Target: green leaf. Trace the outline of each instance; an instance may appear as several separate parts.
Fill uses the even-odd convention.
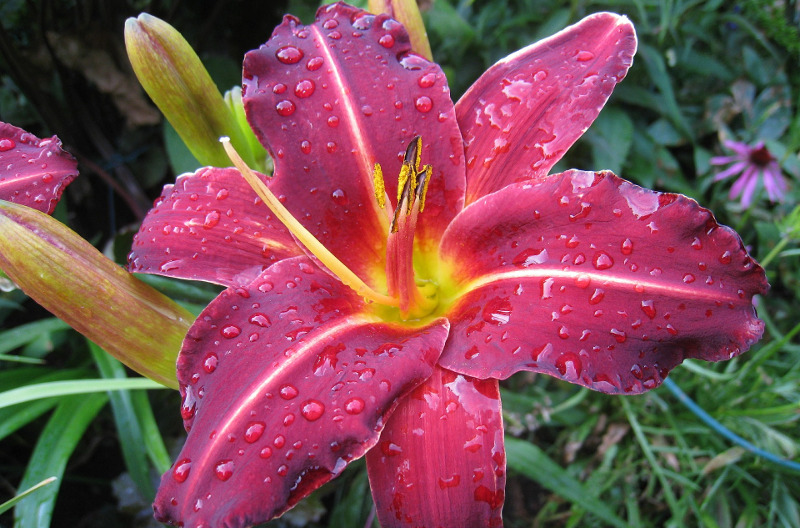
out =
[[[14,328],[6,330],[0,332],[0,354],[6,353],[31,342],[38,338],[43,334],[53,332],[65,330],[69,328],[68,324],[56,318],[48,318],[26,324],[20,325]]]
[[[22,489],[30,488],[45,479],[52,476],[61,479],[68,461],[81,437],[90,423],[108,400],[105,394],[93,394],[86,396],[66,398],[62,400],[41,433],[22,480],[18,487]],[[14,528],[47,528],[50,524],[55,503],[59,489],[58,485],[46,487],[38,493],[27,496],[18,502],[15,511]]]
[[[131,396],[131,392],[126,390],[108,392],[121,448],[128,472],[142,494],[148,500],[152,500],[155,495],[155,490],[150,480],[149,476],[143,431],[138,419]],[[89,347],[95,362],[103,378],[111,380],[126,380],[127,376],[122,363],[106,353],[97,345],[89,341]]]
[[[131,378],[122,380],[113,379],[109,380],[97,379],[87,379],[71,381],[60,381],[34,384],[0,393],[0,408],[29,401],[51,397],[131,389],[163,389],[168,388],[147,378]]]
[[[603,520],[606,524],[621,528],[630,526],[619,517],[601,500],[560,466],[550,459],[541,449],[530,443],[522,440],[507,436],[505,440],[506,454],[509,468],[524,475],[579,507],[585,509],[592,514]]]
[[[599,170],[607,169],[617,174],[621,174],[631,146],[633,137],[633,123],[625,112],[617,108],[607,107],[598,117],[584,136],[585,140],[589,142],[592,149],[594,169]]]

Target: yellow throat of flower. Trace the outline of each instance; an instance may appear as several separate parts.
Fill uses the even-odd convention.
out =
[[[433,283],[418,283],[415,277],[413,262],[414,234],[419,213],[424,209],[425,197],[432,172],[431,165],[421,165],[422,138],[418,135],[408,145],[398,179],[397,206],[391,216],[386,251],[386,294],[376,291],[353,272],[308,231],[286,208],[269,189],[265,183],[247,166],[226,137],[220,138],[224,148],[234,165],[269,209],[310,253],[314,256],[346,285],[368,301],[399,311],[400,318],[404,320],[421,318],[432,313],[437,307],[437,289]],[[373,174],[373,190],[380,210],[388,212],[386,207],[387,199],[381,166],[376,162]]]

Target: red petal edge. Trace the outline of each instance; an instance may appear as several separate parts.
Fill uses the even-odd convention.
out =
[[[40,139],[24,130],[9,124],[0,122],[0,199],[27,206],[49,214],[54,210],[65,187],[78,175],[77,162],[70,154],[62,149],[61,142],[56,136],[46,139]]]
[[[594,121],[615,87],[625,76],[636,50],[637,44],[634,28],[626,17],[610,13],[599,13],[590,16],[550,37],[520,50],[500,61],[485,72],[457,103],[456,110],[460,127],[464,136],[467,165],[467,204],[512,182],[545,175]]]
[[[433,376],[404,399],[388,421],[377,446],[367,453],[367,464],[372,491],[382,528],[433,526],[468,528],[501,527],[506,465],[500,396],[497,380],[476,380],[437,367]]]
[[[319,240],[357,274],[368,281],[375,272],[382,276],[389,221],[388,211],[379,210],[373,189],[373,170],[376,162],[381,165],[390,202],[395,203],[397,177],[407,145],[417,135],[423,136],[422,164],[432,164],[433,172],[427,194],[425,211],[416,229],[416,242],[433,253],[445,228],[462,207],[465,184],[463,147],[446,78],[439,66],[411,53],[406,29],[386,15],[374,15],[339,2],[319,9],[315,24],[301,25],[295,17],[287,16],[266,44],[244,56],[243,97],[248,119],[255,132],[275,160],[274,192],[285,199],[284,204]]]
[[[178,376],[183,398],[182,411],[189,436],[173,467],[163,476],[154,506],[157,520],[193,527],[246,526],[266,521],[292,507],[296,502],[333,477],[375,444],[396,402],[430,376],[447,336],[449,325],[443,318],[418,329],[383,323],[366,313],[364,303],[350,290],[311,264],[306,257],[297,257],[275,264],[245,288],[229,288],[207,307],[190,330],[178,360]]]
[[[717,362],[741,354],[761,337],[764,323],[756,318],[752,296],[766,293],[768,286],[763,269],[749,256],[736,232],[718,224],[711,213],[687,197],[646,190],[606,172],[571,171],[536,182],[513,184],[470,205],[456,218],[442,240],[441,259],[453,264],[462,295],[447,312],[452,332],[440,362],[442,366],[477,378],[507,377],[521,369],[545,373],[607,393],[639,393],[657,386],[672,368],[688,357]]]
[[[148,213],[134,240],[129,259],[129,270],[133,272],[150,273],[180,278],[206,281],[227,286],[246,285],[258,276],[266,267],[283,258],[301,255],[302,251],[281,222],[274,217],[236,169],[203,168],[194,173],[180,176],[174,185],[165,186],[161,196]]]

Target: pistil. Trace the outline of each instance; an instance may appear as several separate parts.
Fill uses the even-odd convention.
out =
[[[272,212],[297,239],[301,244],[346,285],[351,288],[367,300],[387,306],[398,306],[398,299],[393,296],[388,296],[375,291],[343,263],[309,232],[286,208],[269,189],[265,183],[247,166],[231,144],[228,137],[219,138],[228,156],[247,182]]]
[[[397,203],[388,233],[386,267],[387,286],[389,295],[398,298],[401,315],[404,319],[411,317],[421,317],[432,312],[437,303],[435,295],[430,296],[423,292],[417,284],[413,264],[414,238],[418,215],[424,209],[424,199],[432,169],[430,165],[420,166],[422,143],[421,137],[416,136],[407,148],[398,179]],[[380,206],[381,201],[378,195],[378,189],[383,189],[382,177],[381,183],[376,185],[376,197]],[[380,167],[376,166],[375,182],[380,177]]]

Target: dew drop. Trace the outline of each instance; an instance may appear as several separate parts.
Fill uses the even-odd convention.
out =
[[[191,467],[191,460],[187,458],[177,461],[173,469],[172,474],[173,479],[177,482],[180,483],[184,482],[188,477]]]
[[[336,31],[331,31],[328,35],[329,38],[333,40],[338,40],[341,38],[342,34],[338,31],[334,30]]]
[[[331,141],[326,144],[326,148],[327,152],[332,154],[336,152],[337,150],[337,145],[335,142]]]
[[[512,310],[512,306],[508,298],[496,297],[485,304],[482,315],[483,320],[490,324],[499,325],[507,324],[509,322]]]
[[[582,363],[579,357],[575,354],[570,352],[566,352],[556,359],[554,364],[561,375],[570,379],[576,379],[580,376],[582,369]]]
[[[215,226],[219,223],[220,217],[220,213],[215,210],[210,211],[205,217],[203,224],[203,228],[209,229]]]
[[[460,476],[456,474],[447,479],[439,477],[438,481],[439,487],[443,489],[454,487],[459,485],[460,481]]]
[[[587,274],[579,274],[574,280],[576,286],[582,289],[586,288],[590,285],[591,281],[591,277]]]
[[[522,267],[528,267],[537,264],[543,264],[547,262],[548,258],[548,254],[546,249],[542,249],[528,248],[517,255],[513,258],[512,263],[517,266]]]
[[[624,255],[630,255],[633,251],[633,243],[630,238],[627,238],[622,242],[621,247],[621,253]]]
[[[558,330],[558,335],[560,338],[565,340],[569,338],[569,333],[568,329],[564,326],[560,326]]]
[[[300,81],[296,84],[294,94],[299,98],[306,98],[310,96],[314,93],[315,89],[315,83],[309,79],[305,79]]]
[[[276,83],[273,88],[273,93],[277,95],[284,93],[286,91],[287,87],[285,84],[281,83]]]
[[[584,51],[582,50],[577,52],[575,56],[576,60],[580,62],[584,62],[589,61],[595,58],[595,54],[589,51]]]
[[[337,28],[339,24],[338,20],[337,20],[333,18],[327,20],[323,23],[323,27],[326,29],[333,29]]]
[[[265,459],[270,458],[272,454],[272,450],[269,446],[265,446],[267,447],[262,448],[259,453],[260,458]]]
[[[284,436],[279,434],[280,435],[276,435],[273,441],[273,444],[275,448],[280,449],[285,445],[286,440]]]
[[[206,373],[212,373],[216,370],[218,363],[218,358],[216,354],[210,351],[205,357],[203,363],[203,368]]]
[[[307,62],[306,66],[309,71],[315,71],[319,69],[323,64],[325,60],[321,57],[317,56],[312,58]]]
[[[349,204],[349,200],[345,192],[341,189],[337,189],[332,192],[331,196],[333,200],[337,205],[344,206]]]
[[[4,139],[0,139],[0,152],[5,152],[10,150],[16,147],[16,144],[14,140],[9,138],[2,138]]]
[[[228,325],[223,327],[221,331],[222,336],[229,339],[237,337],[241,333],[241,329],[234,325]]]
[[[295,386],[291,385],[283,385],[279,390],[279,395],[285,400],[290,400],[298,396],[298,390]]]
[[[316,400],[311,399],[304,402],[301,407],[301,414],[306,420],[311,421],[315,421],[321,417],[324,413],[325,408],[324,404]]]
[[[418,111],[422,113],[426,113],[430,111],[433,107],[433,103],[430,97],[425,96],[421,96],[416,99],[415,103],[415,107]]]
[[[295,420],[295,416],[293,413],[289,413],[284,416],[283,423],[283,425],[287,427],[293,424]]]
[[[604,296],[604,290],[600,288],[596,288],[592,294],[589,299],[589,305],[595,305],[599,303],[603,300]]]
[[[641,303],[641,308],[643,312],[647,315],[650,320],[654,319],[656,315],[656,311],[653,300],[642,300]]]
[[[359,414],[363,411],[365,406],[365,402],[360,397],[354,397],[345,402],[345,411],[349,414],[354,415]]]
[[[594,267],[598,270],[603,270],[608,269],[612,267],[614,263],[612,257],[603,251],[598,251],[594,256],[592,260]]]
[[[436,77],[436,73],[428,73],[418,78],[418,85],[422,88],[429,88],[435,84]]]
[[[233,475],[234,464],[232,460],[221,460],[216,464],[215,469],[215,473],[216,477],[222,481],[226,481]]]
[[[371,116],[374,112],[373,108],[369,105],[363,105],[361,108],[361,112],[367,117]]]
[[[637,379],[641,380],[643,377],[643,370],[641,366],[637,364],[635,364],[631,367],[630,371],[633,376]]]
[[[277,473],[279,476],[284,477],[288,474],[288,466],[284,464],[277,469]]]
[[[387,457],[396,456],[402,453],[402,448],[398,445],[391,442],[392,441],[385,440],[380,443],[380,448],[382,453]]]
[[[293,46],[285,46],[276,51],[276,56],[279,61],[285,64],[294,64],[298,62],[302,59],[304,55],[303,51]]]
[[[700,250],[704,247],[701,241],[698,237],[694,237],[694,238],[691,244],[691,247],[696,250]]]
[[[262,313],[254,313],[249,319],[250,323],[260,327],[266,328],[270,326],[271,322],[267,315]]]
[[[266,426],[264,422],[255,421],[249,423],[244,434],[244,438],[247,443],[253,443],[260,439],[264,431]]]
[[[327,123],[329,127],[334,128],[338,127],[339,123],[339,118],[336,116],[331,116],[327,119]]]
[[[696,279],[694,275],[689,273],[688,273],[683,276],[683,282],[688,284],[694,282]]]
[[[282,100],[276,104],[276,110],[278,114],[285,117],[293,114],[296,108],[295,104],[289,100]]]
[[[720,255],[719,259],[720,263],[725,264],[729,264],[731,261],[732,256],[730,251],[726,251]]]
[[[617,329],[613,327],[610,331],[610,332],[615,338],[617,342],[622,343],[626,341],[627,336],[625,332]]]
[[[393,36],[390,34],[385,34],[379,39],[379,43],[385,48],[390,48],[395,45],[395,40]]]

